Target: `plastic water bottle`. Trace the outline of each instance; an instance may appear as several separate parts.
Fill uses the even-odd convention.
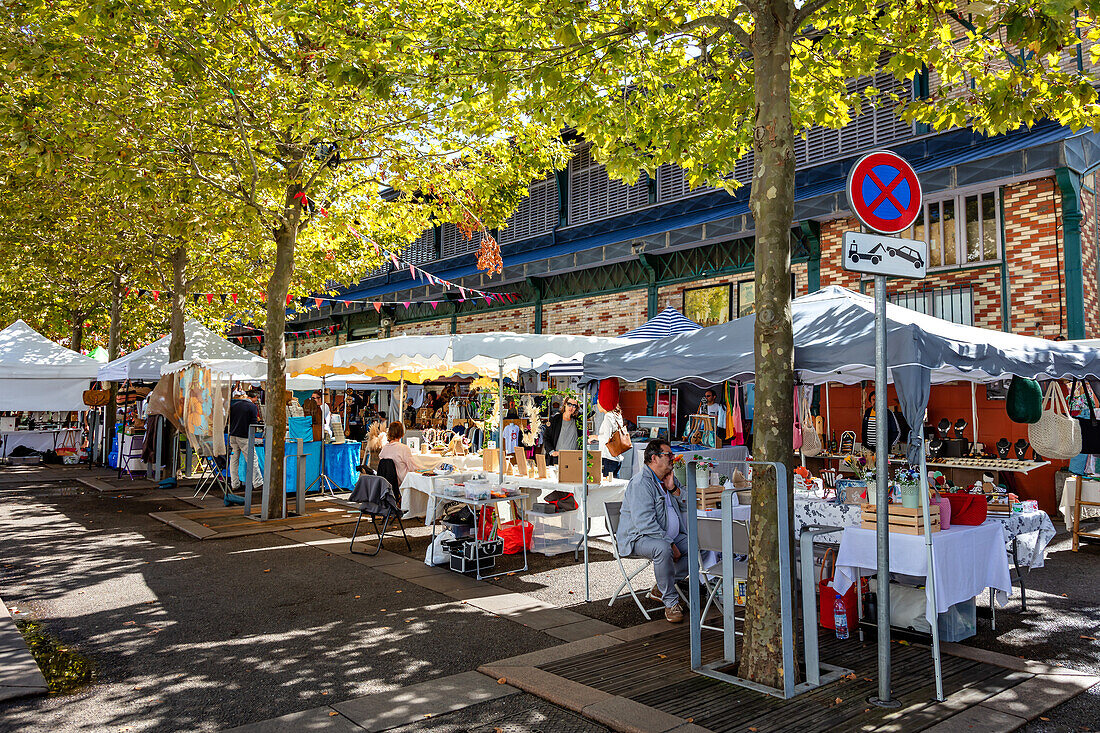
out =
[[[837,639],[844,640],[849,639],[849,633],[846,610],[846,606],[842,595],[837,594],[834,604],[834,619],[835,631]]]

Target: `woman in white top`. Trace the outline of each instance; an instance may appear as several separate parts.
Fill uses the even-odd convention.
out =
[[[616,475],[622,461],[622,454],[614,456],[607,445],[616,432],[625,433],[624,421],[617,403],[612,410],[604,412],[603,418],[598,430],[598,440],[602,456],[602,474]],[[599,410],[604,411],[602,403]]]
[[[416,468],[410,448],[400,440],[406,432],[403,423],[395,421],[390,423],[386,433],[388,441],[379,452],[379,460],[388,458],[394,461],[399,485],[410,470],[415,472]]]

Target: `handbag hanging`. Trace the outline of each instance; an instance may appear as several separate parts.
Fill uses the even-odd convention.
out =
[[[801,427],[802,443],[801,451],[804,457],[814,457],[823,452],[823,447],[815,426],[810,405],[810,396],[813,387],[803,387],[798,389],[799,399],[799,410],[801,418]]]
[[[1081,452],[1082,440],[1080,423],[1070,415],[1067,403],[1057,380],[1052,380],[1049,385],[1043,403],[1043,410],[1039,421],[1028,426],[1028,439],[1034,450],[1040,455],[1057,460],[1069,460]]]
[[[1010,420],[1017,423],[1032,424],[1038,422],[1042,415],[1043,403],[1043,396],[1042,391],[1037,381],[1013,375],[1006,399],[1006,412]]]
[[[1081,381],[1081,393],[1084,403],[1084,407],[1077,417],[1081,435],[1081,448],[1080,453],[1089,454],[1100,454],[1100,419],[1097,415],[1096,401],[1091,393],[1091,388],[1087,382]],[[1070,397],[1071,403],[1079,380],[1075,379],[1071,388]]]
[[[795,386],[794,399],[794,413],[793,436],[793,447],[795,451],[801,450],[803,443],[803,435],[802,426],[800,420],[799,399],[798,388]]]

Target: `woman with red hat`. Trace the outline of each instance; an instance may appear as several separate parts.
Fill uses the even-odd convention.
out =
[[[621,443],[625,438],[625,443],[629,446],[629,435],[625,429],[623,418],[619,406],[619,383],[617,378],[608,378],[600,381],[598,395],[598,407],[603,417],[598,430],[598,440],[602,456],[602,475],[615,475],[621,466],[623,451],[615,449],[610,443],[614,437]]]

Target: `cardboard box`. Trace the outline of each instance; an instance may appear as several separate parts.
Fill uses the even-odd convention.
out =
[[[567,483],[578,484],[584,481],[581,464],[583,451],[577,450],[560,451],[558,456],[559,464],[558,477],[559,483]],[[600,484],[601,479],[600,475],[601,467],[601,453],[597,451],[587,451],[588,463],[588,483]]]

